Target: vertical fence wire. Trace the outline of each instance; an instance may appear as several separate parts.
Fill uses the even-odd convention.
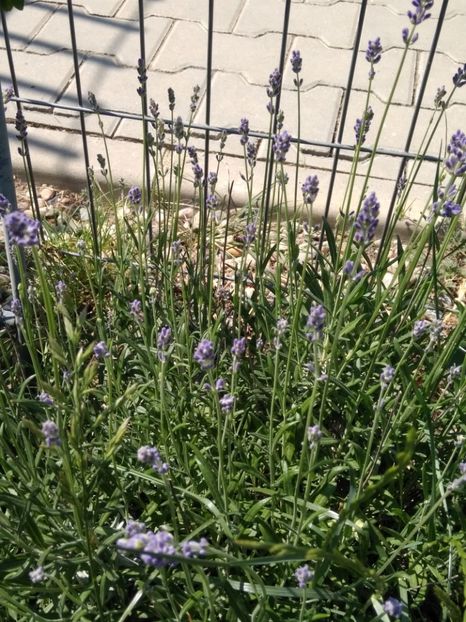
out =
[[[405,145],[405,151],[409,151],[411,144],[425,91],[433,62],[444,21],[449,0],[443,0],[432,42],[426,66],[421,83],[419,88],[419,92]],[[388,212],[386,218],[377,256],[377,261],[379,261],[385,241],[390,230],[391,220],[395,205],[399,185],[408,159],[403,155],[400,165]]]
[[[279,70],[281,78],[280,88],[276,97],[276,104],[274,114],[272,134],[275,135],[277,130],[277,117],[279,112],[283,79],[287,41],[289,26],[289,22],[291,6],[291,0],[286,0],[284,15],[279,62]],[[270,200],[272,181],[274,154],[272,149],[271,151],[270,162],[269,166],[266,193],[263,228],[262,233],[264,243],[265,241],[270,209]]]
[[[143,197],[147,199],[146,208],[149,214],[151,214],[151,181],[150,158],[148,138],[148,123],[146,119],[147,115],[147,74],[146,57],[145,38],[144,15],[144,4],[143,0],[138,0],[139,33],[140,53],[140,70],[143,74],[142,77],[143,81],[140,86],[141,90],[140,92],[143,121],[143,137],[144,159],[143,167],[144,167],[145,184],[143,184]],[[152,224],[152,218],[148,231],[149,246],[152,248],[153,235]]]
[[[94,247],[95,254],[99,256],[99,247],[96,212],[90,171],[90,167],[84,111],[79,111],[83,150],[83,155],[85,164],[86,172],[87,189]],[[77,97],[79,106],[82,107],[83,105],[82,91],[80,77],[80,69],[77,46],[72,0],[67,0],[68,12],[72,49]]]
[[[21,140],[26,162],[26,172],[29,182],[29,186],[32,197],[32,209],[36,219],[41,223],[41,218],[33,168],[28,143],[27,136],[24,136]],[[6,19],[4,11],[0,10],[6,50],[7,54],[12,86],[16,97],[19,98],[19,90],[11,47],[9,33]],[[17,118],[20,117],[24,119],[24,116],[21,102],[16,101],[17,114]],[[42,236],[42,226],[40,229]]]
[[[352,57],[349,71],[341,113],[339,126],[336,143],[341,143],[343,138],[349,104],[356,65],[359,52],[360,42],[362,34],[367,6],[367,0],[362,0],[359,13],[357,29],[354,40]],[[340,148],[336,147],[334,153],[332,168],[323,219],[327,221],[331,203],[337,170],[340,152]],[[322,226],[319,242],[319,250],[321,250],[324,239],[324,229]]]
[[[202,207],[202,212],[200,220],[200,226],[202,231],[201,246],[201,257],[204,257],[206,253],[206,231],[208,220],[208,205],[207,201],[208,197],[208,177],[209,161],[210,135],[211,103],[212,95],[211,91],[212,71],[213,41],[214,7],[214,0],[208,0],[208,27],[207,50],[206,75],[206,95],[205,124],[207,127],[205,131],[204,177],[204,199]]]

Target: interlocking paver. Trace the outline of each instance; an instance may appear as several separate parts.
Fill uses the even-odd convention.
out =
[[[309,39],[302,37],[297,37],[292,48],[300,50],[303,58],[303,90],[307,90],[318,84],[340,87],[344,87],[346,82],[351,60],[352,51],[329,48],[316,39]],[[402,50],[391,49],[385,53],[382,60],[375,67],[376,75],[373,81],[373,92],[383,101],[387,101],[402,55]],[[415,55],[411,55],[407,58],[401,73],[399,84],[394,96],[394,101],[398,103],[410,104],[413,96],[415,64],[416,64]],[[366,91],[368,84],[368,78],[369,66],[362,53],[358,57],[352,88]],[[292,88],[294,75],[291,70],[291,66],[287,62],[284,77],[284,88]],[[305,63],[307,59],[319,59],[319,63],[309,62]]]
[[[106,16],[114,16],[117,11],[121,6],[125,0],[73,0],[73,6],[82,6],[91,14]],[[53,0],[55,3],[67,5],[67,0]]]
[[[412,9],[411,0],[371,0],[372,3],[378,5],[386,6],[396,12],[406,15],[407,11]],[[466,14],[466,8],[464,0],[450,0],[448,6],[446,14],[447,18],[456,14]],[[432,18],[436,18],[439,14],[440,10],[441,2],[435,2],[434,6],[431,11]],[[307,2],[313,2],[318,0],[304,0]]]
[[[438,87],[445,86],[448,93],[453,86],[452,78],[459,68],[460,64],[444,54],[438,52],[434,58],[425,91],[425,97],[422,105],[428,107],[433,107],[434,98]],[[423,53],[419,55],[418,74],[418,80],[421,80],[426,68],[428,57],[428,53]],[[456,89],[453,101],[462,104],[466,104],[466,89],[464,88]],[[463,126],[465,122],[463,119]]]
[[[65,52],[45,56],[33,55],[23,51],[17,51],[14,55],[14,60],[20,95],[25,98],[40,99],[50,102],[56,101],[74,73],[71,53]],[[0,55],[0,80],[4,86],[11,82],[6,54],[2,51]]]
[[[181,1],[161,0],[145,0],[144,7],[145,16],[154,16],[167,17],[178,20],[183,20],[199,22],[206,28],[208,27],[208,3],[197,0],[185,0]],[[214,31],[229,31],[243,5],[244,0],[216,0],[214,7]],[[137,3],[133,0],[127,0],[118,13],[118,17],[137,20],[138,18],[138,8]]]
[[[269,34],[253,39],[225,33],[218,33],[214,36],[212,65],[214,69],[230,72],[240,73],[252,84],[267,84],[269,74],[276,67],[278,58],[277,53],[279,49],[281,37],[277,34]],[[206,67],[207,32],[200,24],[177,21],[150,67],[173,72],[190,66],[195,67]]]
[[[56,9],[55,5],[42,2],[38,2],[34,4],[27,4],[23,11],[14,10],[6,13],[6,18],[10,41],[11,46],[13,50],[20,50],[24,49],[50,18]],[[0,29],[0,47],[4,48],[5,46],[3,29]]]
[[[351,48],[353,43],[359,9],[357,4],[344,2],[328,6],[309,4],[293,4],[290,11],[289,34],[294,35],[300,35],[319,38],[329,46]],[[234,31],[236,33],[251,36],[273,32],[282,33],[285,3],[281,0],[248,0],[242,12]]]
[[[140,44],[138,23],[129,20],[111,19],[90,15],[85,10],[77,8],[74,12],[77,45],[79,50],[90,55],[104,54],[115,57],[122,64],[128,66],[136,66],[140,53]],[[60,7],[36,36],[27,50],[36,53],[47,54],[64,49],[71,49],[68,14],[65,7]],[[171,22],[164,18],[152,17],[145,20],[146,43],[146,59],[150,59],[161,44]]]

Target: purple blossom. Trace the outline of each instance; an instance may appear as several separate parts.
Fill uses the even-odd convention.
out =
[[[302,69],[302,58],[299,50],[293,50],[291,54],[291,58],[290,60],[292,67],[292,71],[297,74],[299,74]]]
[[[342,271],[344,275],[348,276],[352,274],[354,267],[354,262],[350,260],[347,260],[344,265]]]
[[[48,420],[44,422],[43,421],[41,430],[44,437],[45,443],[47,447],[57,446],[61,446],[61,441],[59,435],[59,431],[57,426],[52,420]]]
[[[410,42],[409,40],[409,36],[410,32],[408,28],[406,28],[406,27],[402,29],[402,39],[406,46],[408,43],[413,44],[418,40],[418,33],[413,34],[413,35]]]
[[[157,448],[150,446],[143,446],[138,449],[137,456],[138,460],[144,464],[150,465],[155,471],[162,475],[167,473],[169,470],[169,464],[163,461]]]
[[[142,198],[142,194],[141,189],[137,186],[136,185],[131,187],[129,191],[127,196],[129,201],[132,205],[139,205],[141,202]]]
[[[461,205],[449,200],[444,203],[440,212],[440,215],[447,218],[451,218],[460,214],[462,210]]]
[[[16,210],[9,213],[4,217],[4,221],[10,244],[16,245],[22,247],[26,247],[40,244],[39,243],[39,231],[40,225],[38,221],[30,218],[23,212]]]
[[[428,330],[429,326],[429,322],[425,320],[419,320],[414,323],[413,332],[413,337],[414,339],[418,339],[420,337]]]
[[[449,384],[450,383],[456,378],[457,378],[462,375],[461,374],[462,369],[461,365],[456,366],[452,365],[448,370],[447,380]]]
[[[356,143],[361,145],[365,143],[366,136],[369,131],[372,119],[373,119],[374,115],[372,108],[369,105],[367,109],[364,113],[362,119],[357,119],[354,127]]]
[[[306,564],[297,569],[294,574],[295,577],[298,584],[298,587],[304,589],[307,585],[308,582],[312,580],[314,576],[314,572],[310,570],[308,565]]]
[[[193,146],[188,146],[187,148],[187,152],[190,159],[192,165],[194,165],[198,163],[198,157],[196,148]]]
[[[246,246],[248,246],[254,242],[256,237],[256,227],[255,223],[250,223],[246,224],[244,237],[243,239]]]
[[[380,205],[374,192],[372,192],[364,201],[361,209],[354,223],[355,232],[354,235],[354,240],[357,242],[365,245],[370,243],[373,239],[378,222],[378,218],[380,207]]]
[[[191,558],[199,556],[202,557],[206,555],[208,544],[209,544],[207,539],[203,537],[198,541],[192,540],[182,543],[182,555],[187,558]]]
[[[385,387],[389,385],[393,379],[395,375],[395,369],[391,366],[390,365],[386,365],[382,371],[380,375],[380,381],[382,385],[382,387]]]
[[[178,141],[180,141],[185,137],[185,133],[184,126],[182,119],[179,115],[175,121],[173,127],[173,132]]]
[[[258,148],[258,141],[252,142],[251,141],[247,143],[246,150],[246,154],[248,163],[251,168],[254,168],[256,164]]]
[[[29,577],[31,582],[35,584],[36,583],[40,583],[46,580],[47,576],[45,572],[43,567],[41,565],[29,572]]]
[[[204,339],[198,344],[193,356],[194,360],[198,363],[203,371],[209,370],[214,367],[215,362],[215,358],[214,345],[210,340]]]
[[[55,285],[55,289],[57,296],[60,301],[64,300],[63,299],[64,294],[67,288],[66,284],[61,280],[59,280]]]
[[[466,134],[459,130],[457,130],[453,135],[447,148],[447,157],[444,162],[444,164],[448,171],[454,175],[459,176],[466,172]]]
[[[142,317],[142,303],[140,300],[136,299],[130,303],[130,314],[135,318],[133,319],[140,320]]]
[[[460,88],[466,84],[466,62],[463,67],[459,67],[457,72],[455,73],[453,77],[453,81],[454,85],[458,88]]]
[[[366,274],[366,270],[363,268],[360,270],[354,275],[352,280],[355,282],[359,282]]]
[[[407,14],[411,23],[414,25],[418,25],[429,18],[430,18],[431,14],[426,12],[432,8],[434,1],[432,0],[412,0],[412,4],[415,9],[415,11],[408,10]]]
[[[313,341],[317,341],[321,339],[323,335],[323,331],[325,324],[326,315],[325,310],[323,306],[319,304],[320,305],[314,305],[312,306],[307,319],[306,326],[307,330],[306,335],[309,340]]]
[[[302,185],[302,190],[304,203],[312,205],[316,199],[319,191],[319,178],[315,175],[309,175],[306,179]]]
[[[53,399],[49,394],[44,391],[42,391],[37,397],[39,401],[45,405],[50,406],[54,405],[54,401]]]
[[[147,73],[143,58],[138,59],[137,67],[138,79],[140,86],[137,90],[138,95],[142,97],[146,94]]]
[[[192,166],[192,170],[194,177],[194,186],[197,187],[201,184],[203,175],[203,170],[200,165],[197,163]]]
[[[206,199],[206,204],[208,209],[213,210],[217,209],[219,202],[218,197],[214,194],[209,194]]]
[[[231,349],[231,353],[236,357],[241,357],[245,354],[247,342],[245,337],[240,337],[242,338],[236,338],[233,340],[233,344]]]
[[[14,315],[17,320],[22,320],[22,306],[21,301],[17,298],[15,297],[11,299],[10,308],[11,311]]]
[[[371,65],[376,64],[381,60],[382,49],[383,49],[381,44],[380,37],[378,37],[374,40],[369,40],[368,45],[366,52],[366,56],[365,54],[366,59]]]
[[[216,391],[220,391],[224,390],[225,386],[225,382],[223,378],[218,378],[215,383],[215,389]]]
[[[191,96],[191,100],[190,109],[193,114],[196,111],[199,99],[200,86],[196,84],[193,88],[193,93]]]
[[[144,523],[137,521],[129,520],[125,528],[125,537],[130,538],[135,535],[143,533],[146,531],[146,527]]]
[[[402,611],[402,603],[393,597],[389,597],[383,604],[383,609],[385,613],[392,617],[397,618],[401,617]]]
[[[277,67],[269,76],[269,87],[267,87],[267,95],[271,98],[277,96],[280,90],[281,82],[281,75]]]
[[[15,120],[15,128],[18,132],[17,137],[20,141],[24,141],[27,136],[27,124],[25,120],[24,116],[21,110],[17,110]]]
[[[170,326],[163,326],[159,332],[157,338],[157,353],[158,357],[161,362],[165,362],[167,359],[167,351],[172,340],[172,332]]]
[[[143,551],[139,554],[141,559],[146,565],[160,568],[166,566],[171,562],[158,556],[163,555],[176,555],[176,550],[173,544],[173,536],[168,531],[161,530],[154,533],[154,532],[149,531],[145,534],[146,540]]]
[[[230,412],[233,408],[235,402],[235,398],[233,395],[229,394],[225,394],[219,401],[222,411],[226,413]]]
[[[291,143],[291,135],[286,131],[284,131],[275,135],[273,139],[273,149],[275,157],[278,162],[284,162],[288,151],[290,147]]]
[[[239,131],[241,136],[240,139],[240,143],[245,146],[249,139],[249,120],[246,118],[242,118],[240,122]]]
[[[217,173],[215,172],[209,172],[207,179],[209,185],[212,191],[213,192],[218,180]]]
[[[7,198],[2,194],[0,192],[0,217],[4,216],[10,209],[11,205]]]
[[[310,426],[308,427],[307,432],[307,436],[310,448],[316,447],[322,436],[322,433],[318,424],[314,424],[316,425]]]
[[[110,356],[110,353],[106,344],[104,341],[100,341],[94,346],[93,350],[94,354],[97,359],[101,359],[106,358]]]
[[[174,110],[175,106],[175,94],[173,88],[169,87],[168,90],[169,110],[172,112]]]

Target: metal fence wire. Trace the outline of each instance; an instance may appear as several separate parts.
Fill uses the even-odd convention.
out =
[[[13,99],[21,116],[24,105],[40,109],[71,113],[78,113],[82,140],[82,161],[87,183],[91,223],[97,247],[95,204],[91,179],[86,118],[90,115],[95,115],[97,111],[84,103],[80,73],[82,69],[75,25],[75,12],[72,0],[66,0],[77,103],[53,102],[40,98],[26,98],[21,96],[14,52],[5,13],[1,12],[4,45],[7,55],[10,77],[14,93]],[[337,171],[342,152],[353,152],[356,145],[343,143],[344,130],[347,125],[349,104],[352,95],[356,65],[360,56],[360,46],[369,0],[359,0],[359,10],[350,63],[340,111],[338,130],[334,140],[328,141],[318,140],[310,136],[299,137],[300,146],[328,147],[332,163],[329,183],[326,193],[324,219],[328,217],[334,191]],[[445,18],[449,0],[442,0],[425,68],[417,90],[417,98],[412,109],[412,116],[404,147],[398,150],[377,148],[377,154],[398,158],[400,163],[383,235],[385,237],[390,228],[390,221],[395,203],[397,185],[402,176],[407,161],[416,158],[417,154],[410,152],[413,137]],[[238,127],[215,125],[211,124],[212,107],[215,103],[212,93],[213,61],[215,54],[215,43],[214,28],[216,7],[227,0],[205,0],[208,12],[207,27],[205,109],[204,122],[194,122],[190,127],[204,134],[205,152],[204,170],[208,172],[211,141],[211,133],[239,134]],[[143,123],[145,157],[144,162],[145,183],[149,188],[152,174],[149,153],[149,143],[147,139],[148,125],[152,118],[147,115],[147,95],[144,91],[141,97],[142,108],[140,114],[107,107],[99,107],[98,112],[101,116],[125,119],[138,120]],[[288,46],[290,17],[297,4],[289,0],[284,0],[283,5],[283,18],[279,49],[277,49],[277,66],[282,76],[284,71]],[[138,72],[143,81],[147,65],[146,51],[145,12],[144,0],[138,0],[139,61]],[[36,190],[34,169],[29,150],[27,137],[21,142],[25,150],[27,171],[33,194],[33,208],[40,219],[40,211]],[[270,215],[271,203],[272,167],[268,167],[269,178],[266,187],[265,218],[262,224],[265,232]],[[273,131],[277,126],[277,115],[280,108],[281,86],[276,102],[273,124]],[[249,136],[266,139],[269,135],[262,131],[252,129]],[[423,160],[435,162],[440,158],[434,155],[425,155]],[[200,226],[206,222],[207,208],[205,204]],[[372,149],[365,145],[360,148],[362,153],[371,153]],[[167,118],[162,121],[172,130],[172,120]],[[29,7],[27,3],[23,11],[28,11]]]

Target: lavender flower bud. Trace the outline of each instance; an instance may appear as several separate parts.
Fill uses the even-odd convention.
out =
[[[385,613],[392,617],[397,618],[401,617],[402,611],[402,603],[393,597],[389,597],[383,604],[383,609]]]
[[[304,203],[312,205],[315,201],[319,191],[319,181],[317,175],[308,176],[302,185],[302,190]]]
[[[380,37],[378,37],[374,40],[369,40],[368,45],[366,52],[366,56],[365,54],[366,59],[371,65],[376,64],[381,60],[382,49],[383,49],[381,44]]]
[[[193,114],[196,111],[199,99],[200,86],[196,84],[193,88],[193,93],[191,97],[191,100],[190,109]]]
[[[93,350],[94,354],[97,359],[101,359],[106,358],[110,356],[110,353],[106,344],[104,341],[100,341],[95,345]]]
[[[431,17],[431,14],[426,12],[431,9],[433,5],[433,0],[412,0],[412,4],[415,8],[415,11],[408,10],[407,14],[411,23],[414,25],[418,25],[424,21]]]
[[[372,108],[369,105],[367,109],[364,113],[362,119],[357,119],[354,127],[356,144],[364,144],[366,136],[369,131],[372,119],[373,119],[374,115]]]
[[[364,201],[361,209],[355,221],[354,225],[355,231],[354,236],[354,240],[358,243],[366,245],[370,243],[373,239],[378,222],[378,218],[380,207],[380,205],[374,192],[372,192]]]
[[[453,81],[454,85],[458,88],[460,88],[466,84],[466,62],[463,67],[464,68],[459,67],[457,72],[455,73],[453,77]]]
[[[143,551],[139,554],[141,559],[146,565],[159,568],[167,566],[170,562],[159,555],[176,555],[176,550],[173,544],[173,535],[166,531],[161,530],[154,533],[150,531],[143,535],[147,536]]]
[[[256,227],[255,223],[248,223],[245,228],[245,233],[243,238],[244,242],[245,245],[248,246],[254,242],[256,237]]]
[[[133,186],[129,189],[127,197],[129,201],[132,205],[139,205],[141,202],[142,198],[142,194],[141,189],[137,186]]]
[[[130,538],[133,536],[146,532],[146,527],[144,523],[137,521],[129,520],[125,528],[125,537]]]
[[[169,469],[169,465],[162,461],[159,451],[156,447],[144,446],[138,449],[137,456],[138,460],[144,464],[150,465],[155,471],[162,475],[167,473]]]
[[[246,339],[247,338],[244,337],[240,338],[236,338],[233,340],[233,344],[231,349],[231,353],[236,357],[238,357],[238,358],[243,356],[246,350]]]
[[[4,222],[10,244],[22,247],[34,246],[39,244],[39,233],[40,225],[38,221],[28,217],[25,213],[16,210],[9,213],[4,217]]]
[[[179,115],[175,121],[173,127],[173,131],[176,138],[180,141],[185,137],[185,133],[184,126],[182,119]]]
[[[182,555],[187,558],[191,558],[199,556],[202,557],[206,555],[208,544],[208,540],[205,538],[201,538],[200,541],[195,541],[193,540],[182,543]]]
[[[21,321],[23,316],[22,307],[21,301],[17,298],[15,297],[11,299],[10,308],[11,311],[14,315],[17,321]]]
[[[23,141],[27,138],[27,124],[25,120],[24,116],[21,110],[17,110],[16,114],[15,123],[15,128],[18,132],[17,136],[18,140]]]
[[[138,80],[141,86],[137,90],[138,95],[142,97],[146,94],[146,89],[147,73],[145,65],[144,60],[140,58],[137,64]]]
[[[218,378],[215,383],[215,390],[218,392],[224,390],[225,386],[225,382],[223,378]]]
[[[55,285],[55,290],[59,301],[62,301],[63,299],[64,294],[67,288],[65,283],[61,280],[59,280]]]
[[[316,447],[322,436],[322,433],[318,424],[311,426],[308,427],[307,432],[307,436],[310,447],[311,448]]]
[[[409,36],[410,32],[408,28],[403,28],[402,31],[402,39],[405,44],[406,45],[410,44],[413,45],[418,39],[418,33],[413,34],[413,35],[410,42],[409,40]]]
[[[213,343],[210,340],[204,339],[198,344],[193,356],[194,360],[198,363],[203,371],[209,370],[214,367],[215,361],[215,355]]]
[[[173,111],[175,107],[175,94],[173,89],[172,88],[168,88],[168,92],[169,108],[170,111]]]
[[[354,262],[350,260],[346,261],[343,267],[342,271],[344,275],[348,276],[352,274],[354,267]]]
[[[293,50],[291,55],[291,59],[292,71],[297,74],[301,73],[302,67],[302,58],[299,50]]]
[[[380,381],[382,385],[382,387],[385,387],[389,385],[393,379],[395,375],[395,369],[389,365],[388,365],[384,367],[380,376]]]
[[[37,396],[39,401],[45,405],[50,406],[54,405],[54,401],[53,399],[49,394],[44,391],[43,391]]]
[[[291,135],[286,131],[284,131],[275,135],[273,139],[273,149],[275,157],[278,162],[285,162],[286,156],[291,144]]]
[[[163,326],[159,332],[157,338],[157,347],[158,349],[157,353],[158,357],[161,362],[165,362],[167,359],[167,351],[171,343],[172,339],[172,332],[170,326]]]
[[[466,134],[459,130],[453,134],[453,135],[447,147],[447,157],[444,162],[444,164],[448,171],[454,175],[459,176],[466,172]]]
[[[277,68],[269,75],[269,87],[267,87],[267,94],[270,98],[274,97],[279,94],[281,83],[281,74]]]
[[[240,137],[240,141],[241,145],[246,145],[249,139],[249,120],[246,118],[242,118],[240,122],[239,131],[241,136]]]
[[[208,209],[213,210],[217,209],[218,205],[219,205],[219,201],[216,195],[214,194],[209,194],[206,199],[206,204]]]
[[[52,420],[48,420],[42,423],[42,433],[44,436],[45,443],[47,447],[57,446],[61,446],[61,441],[59,435],[59,431],[57,426]]]
[[[307,564],[305,564],[297,569],[294,574],[299,588],[304,589],[308,582],[312,580],[314,576],[314,572],[312,572]]]
[[[306,324],[306,327],[308,330],[306,334],[307,338],[312,341],[317,341],[321,339],[323,335],[323,331],[325,324],[326,315],[324,307],[321,305],[313,305],[310,310]]]
[[[420,337],[428,330],[429,324],[426,320],[419,320],[414,323],[413,332],[413,337],[414,339],[418,339]]]
[[[140,300],[136,299],[130,303],[130,314],[135,318],[133,319],[139,320],[141,319],[143,314],[142,311],[142,303]]]
[[[235,398],[234,396],[230,394],[225,394],[219,401],[222,411],[226,413],[230,412],[233,408],[235,402]]]
[[[246,151],[247,159],[248,163],[251,168],[254,168],[256,164],[258,148],[258,141],[253,142],[248,142],[246,147]]]
[[[203,175],[203,170],[200,166],[199,164],[195,164],[192,168],[192,170],[194,177],[194,187],[198,187],[201,184]]]
[[[209,172],[207,179],[209,187],[210,187],[212,193],[213,193],[218,180],[216,172]]]

